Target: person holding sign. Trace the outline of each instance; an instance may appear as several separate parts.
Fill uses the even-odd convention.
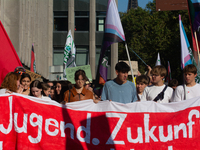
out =
[[[135,84],[129,81],[127,81],[128,73],[130,71],[130,67],[124,62],[118,62],[115,67],[116,72],[117,76],[115,79],[110,81],[106,82],[103,88],[102,94],[101,96],[101,100],[109,100],[122,103],[129,103],[137,101],[137,94],[135,86]]]
[[[65,103],[78,101],[90,99],[94,99],[93,93],[85,88],[84,85],[87,78],[86,77],[85,71],[80,69],[75,72],[75,80],[76,84],[74,86],[71,90],[67,90],[64,94],[64,102],[61,103]]]

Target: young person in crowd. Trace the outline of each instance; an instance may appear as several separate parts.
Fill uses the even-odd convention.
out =
[[[30,85],[30,96],[33,96],[39,98],[45,99],[49,99],[50,101],[50,98],[46,96],[43,96],[42,93],[42,85],[40,81],[38,80],[34,80]]]
[[[144,89],[147,88],[145,87],[149,85],[150,80],[149,76],[145,75],[139,75],[141,76],[137,76],[136,79],[136,88],[138,96],[138,100],[142,100],[141,99]]]
[[[24,72],[21,76],[20,83],[23,90],[22,94],[27,95],[31,94],[30,93],[30,90],[31,78],[29,74],[25,73]]]
[[[50,98],[53,99],[54,97],[55,90],[54,87],[51,87],[50,92]]]
[[[167,103],[171,101],[172,101],[173,90],[172,88],[165,85],[163,81],[163,80],[167,74],[167,71],[165,67],[161,65],[158,65],[153,68],[151,72],[152,78],[152,84],[154,85],[148,86],[145,88],[141,98],[141,101],[154,101],[160,103]]]
[[[109,100],[122,103],[129,103],[134,102],[138,100],[137,96],[136,87],[135,89],[135,84],[129,81],[127,81],[128,73],[130,71],[130,67],[124,62],[118,62],[115,67],[116,72],[117,76],[114,80],[111,80],[105,83],[105,85],[104,85],[101,97],[102,100]]]
[[[200,91],[199,93],[200,85],[199,83],[198,85],[195,81],[195,79],[197,75],[197,68],[192,64],[185,66],[183,70],[184,77],[185,81],[185,84],[183,85],[178,86],[175,91],[173,101],[175,101],[175,102],[184,100],[189,99],[200,96]]]
[[[52,99],[60,103],[61,101],[61,96],[62,98],[61,94],[61,91],[64,86],[68,86],[68,82],[70,81],[59,81],[55,84],[56,86],[55,85],[54,97]],[[62,100],[63,102],[63,99]]]
[[[54,87],[54,83],[51,81],[47,81],[47,84],[51,87],[49,88]]]
[[[95,94],[92,86],[91,83],[87,77],[84,87],[85,87],[85,88],[93,93],[95,99],[100,101],[101,99],[101,95],[99,98],[98,95]]]
[[[75,81],[76,83],[72,89],[65,92],[65,96],[64,99],[65,103],[79,101],[81,100],[94,99],[93,93],[90,91],[86,89],[85,89],[84,85],[86,80],[86,75],[84,70],[83,70],[80,69],[75,72]]]
[[[48,96],[49,98],[51,88],[50,87],[48,84],[43,82],[42,84],[41,82],[42,88],[42,92],[44,96]]]
[[[178,80],[174,79],[170,80],[170,81],[168,86],[172,88],[173,88],[174,92],[177,87],[179,83],[178,84]]]
[[[9,72],[5,77],[0,87],[0,94],[10,93],[13,92],[20,93],[23,91],[20,91],[20,78],[21,78],[20,74],[13,72]]]
[[[65,97],[65,93],[67,90],[71,90],[73,88],[73,84],[69,81],[65,81],[65,85],[64,83],[60,92],[60,99],[58,101],[59,103],[63,102]]]

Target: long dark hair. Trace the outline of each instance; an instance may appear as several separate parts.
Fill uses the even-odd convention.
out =
[[[31,78],[29,74],[27,73],[23,73],[21,76],[20,83],[22,83],[22,80],[27,77],[30,79],[31,82]]]
[[[38,80],[34,80],[30,85],[30,89],[33,87],[35,87],[39,89],[42,89],[42,86],[40,81]],[[30,96],[33,96],[32,92],[30,92]],[[42,93],[41,92],[41,94],[42,94]]]
[[[60,94],[57,94],[56,90],[54,88],[54,95],[53,100],[54,100],[60,103],[61,102],[64,100],[64,92],[69,89],[69,86],[67,85],[71,85],[71,82],[69,81],[58,81],[56,84],[58,83],[61,84],[61,90]]]

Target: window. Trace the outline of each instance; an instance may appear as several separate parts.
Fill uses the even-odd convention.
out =
[[[78,46],[76,49],[76,65],[79,66],[88,65],[89,59],[88,60],[89,56],[88,58],[89,53],[89,49],[88,46]]]
[[[66,11],[54,11],[54,31],[68,31],[68,12]]]
[[[96,31],[104,31],[104,27],[106,16],[106,12],[96,12]]]
[[[88,65],[89,61],[88,57],[89,58],[88,54],[89,56],[89,47],[87,46],[77,46],[76,49],[76,54],[75,59],[77,67],[78,66]],[[53,54],[53,65],[63,65],[64,53],[64,47],[54,47]]]
[[[89,11],[75,11],[75,31],[89,31]]]
[[[63,65],[64,53],[64,47],[54,47],[53,52],[53,65]]]

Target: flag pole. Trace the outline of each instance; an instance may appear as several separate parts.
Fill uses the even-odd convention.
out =
[[[198,62],[197,66],[198,66],[200,58],[199,49],[199,47],[197,39],[196,31],[194,32],[195,36],[195,39],[197,48],[198,58]]]
[[[134,85],[135,84],[134,75],[133,76],[133,71],[131,63],[129,54],[128,50],[127,43],[125,43],[125,46],[128,58],[130,67],[131,68],[131,72]]]

